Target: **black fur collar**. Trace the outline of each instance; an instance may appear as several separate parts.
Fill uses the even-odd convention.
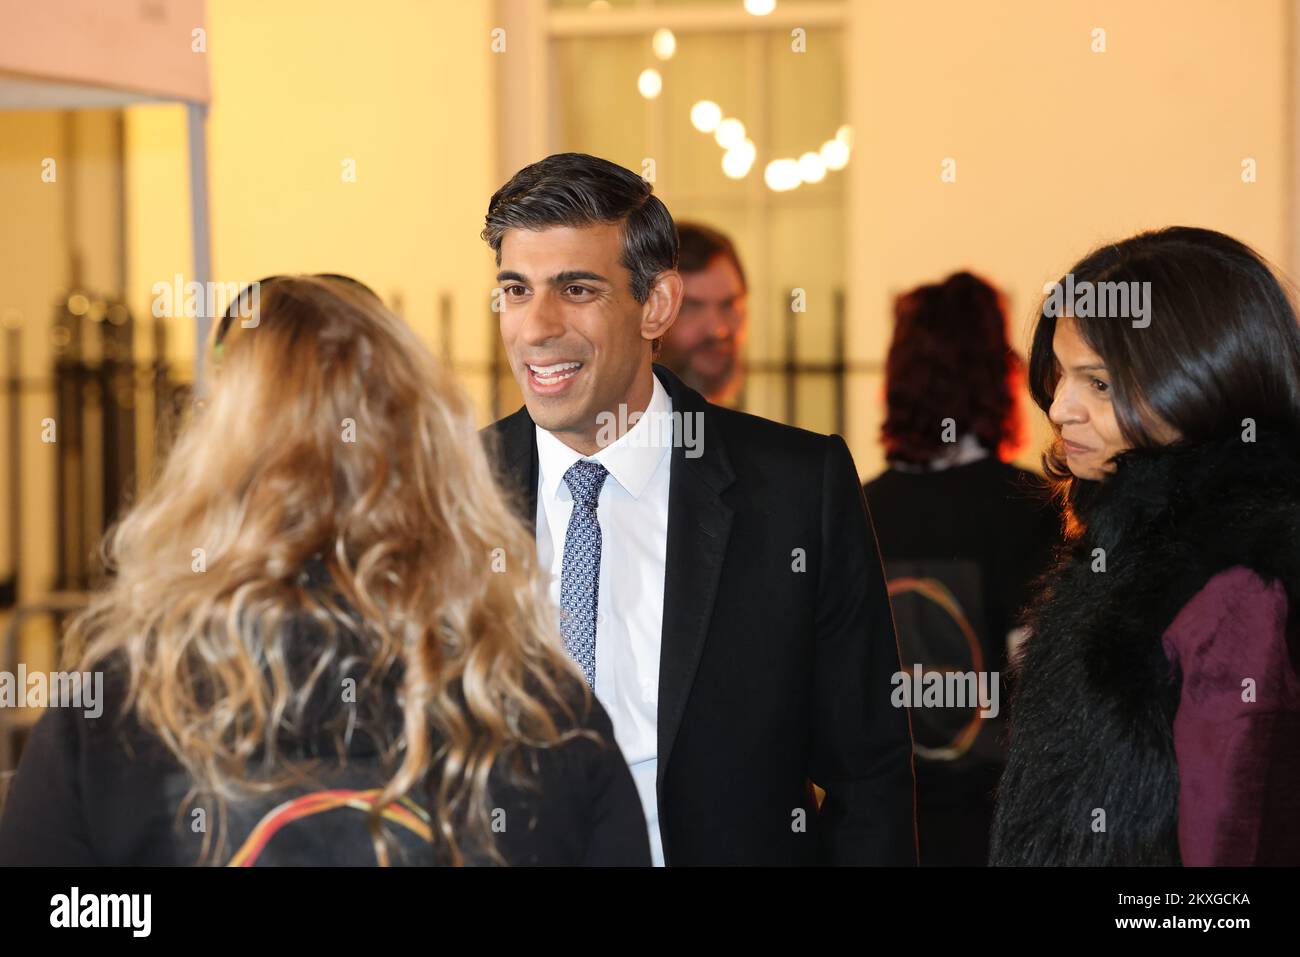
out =
[[[1293,604],[1300,591],[1300,438],[1288,433],[1261,432],[1253,443],[1236,434],[1224,440],[1129,451],[1118,458],[1116,474],[1088,488],[1078,500],[1084,535],[1063,548],[1027,616],[1031,635],[1012,670],[1011,736],[1008,766],[1000,785],[991,846],[993,864],[1155,865],[1180,863],[1177,839],[1178,778],[1171,731],[1181,680],[1166,658],[1160,638],[1181,608],[1218,572],[1240,564],[1283,583]]]

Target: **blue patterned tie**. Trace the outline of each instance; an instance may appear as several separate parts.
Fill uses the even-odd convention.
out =
[[[595,672],[596,624],[602,539],[596,511],[599,494],[608,473],[604,466],[595,461],[579,460],[566,471],[563,478],[573,497],[573,507],[565,537],[560,589],[561,629],[567,651],[583,671],[588,684],[594,689]]]

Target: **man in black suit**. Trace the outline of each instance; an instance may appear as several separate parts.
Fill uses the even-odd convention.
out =
[[[899,657],[880,560],[855,467],[842,438],[822,436],[710,404],[652,359],[682,300],[676,231],[668,211],[640,177],[607,161],[580,154],[557,154],[519,171],[491,200],[483,236],[497,255],[502,340],[526,406],[485,430],[503,479],[536,534],[539,565],[549,574],[566,647],[609,713],[642,798],[657,864],[916,863],[914,784],[908,714],[890,703]],[[819,810],[809,781],[826,791]]]

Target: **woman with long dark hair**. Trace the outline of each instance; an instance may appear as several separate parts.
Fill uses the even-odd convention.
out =
[[[411,331],[366,286],[339,276],[275,277],[257,286],[255,323],[225,319],[216,331],[209,388],[154,483],[108,535],[104,551],[111,579],[70,631],[67,660],[79,671],[104,671],[111,701],[100,718],[53,708],[41,718],[23,755],[0,826],[0,864],[650,864],[646,819],[607,716],[564,652],[538,572],[533,543],[494,482],[467,397]]]
[[[1300,864],[1300,680],[1296,672],[1300,590],[1300,328],[1289,296],[1261,257],[1242,243],[1211,230],[1180,227],[1142,234],[1091,253],[1052,289],[1035,332],[1030,363],[1031,391],[1058,433],[1044,463],[1058,484],[1070,517],[1069,540],[1031,611],[1013,707],[1008,767],[1000,785],[990,856],[994,864],[1165,865]]]

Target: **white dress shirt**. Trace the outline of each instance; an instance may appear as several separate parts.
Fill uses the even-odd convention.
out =
[[[663,613],[672,429],[663,427],[672,410],[671,399],[653,373],[653,393],[645,413],[624,435],[589,458],[602,464],[608,472],[596,506],[602,541],[598,595],[595,680],[595,694],[610,715],[617,743],[630,767],[647,819],[653,864],[664,866],[656,796],[658,687]],[[574,502],[562,475],[582,456],[545,429],[535,428],[540,471],[535,531],[541,568],[551,570],[550,595],[558,613],[565,537]]]

